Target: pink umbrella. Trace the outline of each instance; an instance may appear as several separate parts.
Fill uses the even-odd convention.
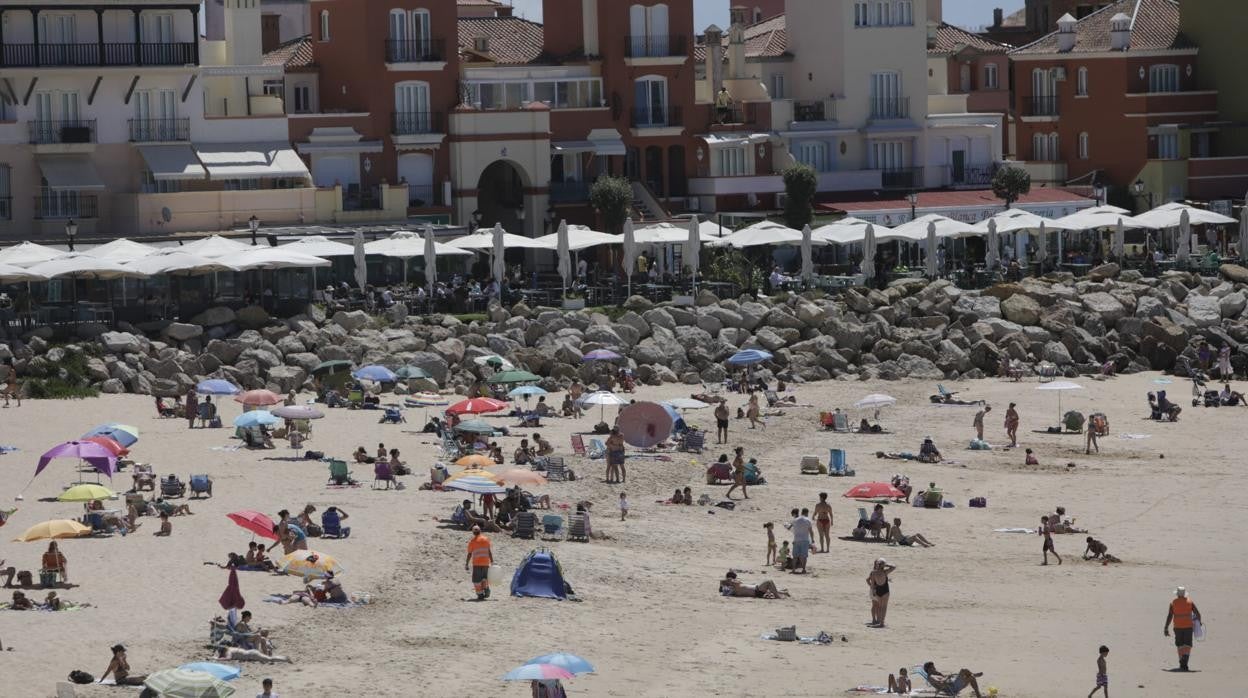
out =
[[[551,664],[526,664],[510,671],[501,678],[505,681],[561,680],[574,678],[574,674],[562,667]]]
[[[621,434],[627,444],[640,448],[649,448],[663,441],[672,433],[673,421],[666,409],[661,405],[651,402],[636,402],[622,409],[618,421]]]
[[[244,405],[251,406],[265,406],[277,404],[283,401],[281,397],[271,391],[265,390],[250,390],[235,396],[234,400]]]
[[[223,609],[227,610],[236,609],[244,609],[246,603],[241,593],[236,569],[230,569],[227,586],[223,593],[219,599],[219,603]]]
[[[451,406],[446,410],[446,414],[452,415],[469,414],[478,414],[497,411],[506,409],[510,406],[505,402],[489,398],[471,398],[459,402]]]
[[[38,462],[35,473],[36,477],[48,464],[53,458],[73,458],[85,461],[99,472],[111,478],[115,470],[116,458],[112,451],[100,444],[90,441],[70,441],[61,444],[44,453]]]
[[[244,510],[227,514],[227,517],[241,527],[258,536],[278,541],[278,537],[273,531],[275,523],[268,515],[251,510]]]
[[[864,499],[904,499],[905,494],[889,483],[883,482],[869,482],[857,484],[842,495],[847,498]]]

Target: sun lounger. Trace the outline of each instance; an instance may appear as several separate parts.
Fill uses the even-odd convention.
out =
[[[514,528],[512,533],[512,537],[531,539],[536,535],[537,515],[533,512],[518,512],[516,515]]]
[[[386,491],[390,489],[392,485],[398,484],[391,467],[388,461],[377,461],[374,465],[374,480],[371,486],[372,489],[378,489],[379,484],[384,483]]]
[[[569,540],[589,542],[589,537],[586,522],[584,514],[569,514],[567,538]]]
[[[329,469],[330,473],[329,484],[342,485],[352,484],[351,477],[352,473],[348,468],[346,461],[334,459],[329,461]]]
[[[571,435],[571,444],[574,454],[581,457],[586,457],[587,455],[586,448],[582,436],[578,434]]]
[[[148,464],[136,464],[132,473],[134,490],[137,492],[145,490],[151,491],[155,490],[156,479],[151,466]]]
[[[565,481],[569,479],[568,471],[563,457],[547,456],[545,459],[545,468],[546,476],[548,481]]]
[[[543,538],[547,540],[554,539],[558,540],[563,538],[564,530],[564,520],[562,516],[557,514],[547,514],[542,517]]]
[[[921,666],[912,669],[911,675],[921,677],[935,692],[935,696],[948,697],[956,697],[965,687],[960,677],[953,677],[951,685],[947,687],[935,684]]]
[[[836,477],[853,476],[855,471],[847,467],[847,460],[845,451],[842,449],[830,449],[830,454],[828,466],[828,475]]]
[[[808,455],[802,457],[800,464],[800,470],[801,474],[821,474],[825,468],[816,456]]]
[[[177,479],[176,475],[171,475],[166,478],[162,478],[160,482],[160,487],[161,495],[167,498],[184,496],[186,492],[186,484]]]
[[[212,498],[213,482],[207,474],[201,475],[190,475],[188,479],[193,498],[198,498],[200,495],[205,494]]]
[[[833,413],[833,421],[832,430],[837,432],[846,433],[851,432],[848,415],[845,413]]]
[[[322,515],[321,519],[322,533],[322,538],[347,538],[350,534],[350,527],[342,527],[341,520],[337,512],[326,511]]]

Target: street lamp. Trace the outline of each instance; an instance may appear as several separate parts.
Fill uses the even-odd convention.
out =
[[[480,228],[481,222],[483,218],[482,212],[478,209],[471,212],[471,220],[472,230],[469,232],[474,232]]]
[[[911,207],[911,222],[917,218],[917,208],[918,196],[917,192],[912,191],[906,197]]]
[[[251,234],[251,245],[254,246],[258,243],[256,237],[258,229],[260,225],[260,221],[254,214],[248,219],[248,223]]]
[[[1141,179],[1137,179],[1135,183],[1132,186],[1134,194],[1138,197],[1142,197],[1147,196],[1148,202],[1148,210],[1152,210],[1153,206],[1153,195],[1152,191],[1146,191],[1146,183]]]
[[[1093,191],[1095,197],[1099,206],[1104,206],[1107,202],[1107,188],[1103,186],[1094,186]]]
[[[74,246],[76,237],[78,230],[78,226],[74,220],[70,218],[65,225],[65,230],[68,242],[69,251],[73,252],[75,248]]]

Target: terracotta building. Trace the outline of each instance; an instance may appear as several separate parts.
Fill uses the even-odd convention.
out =
[[[1197,46],[1180,31],[1179,4],[1173,0],[1120,0],[1079,20],[1068,14],[1058,19],[1058,31],[1010,53],[1014,78],[1017,153],[1037,183],[1065,184],[1070,183],[1095,184],[1110,187],[1110,196],[1123,205],[1131,203],[1136,181],[1142,185],[1134,200],[1141,208],[1188,196],[1187,159],[1210,156],[1216,148],[1218,130],[1217,91],[1200,89]]]
[[[967,95],[967,110],[971,112],[989,112],[1006,114],[1010,107],[1010,98],[1008,46],[990,40],[950,24],[941,22],[936,28],[934,36],[929,36],[928,52],[931,80],[938,84],[942,66],[946,93],[951,94]]]

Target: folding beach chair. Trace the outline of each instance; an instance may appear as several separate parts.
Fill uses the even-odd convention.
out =
[[[801,474],[820,474],[823,470],[823,466],[817,457],[812,455],[802,456],[800,464],[800,470]]]
[[[571,445],[575,455],[582,457],[586,457],[587,455],[586,448],[582,436],[578,434],[571,435]]]
[[[568,471],[563,457],[551,456],[545,457],[545,468],[546,476],[548,481],[565,481],[569,479]]]
[[[763,392],[768,403],[768,407],[775,407],[782,403],[776,391],[772,390],[767,390]]]
[[[388,461],[377,461],[374,465],[374,480],[371,486],[372,489],[378,489],[379,484],[384,483],[386,491],[390,489],[392,485],[397,486],[398,482]]]
[[[160,490],[163,497],[167,498],[184,496],[186,492],[186,485],[174,475],[171,475],[160,480]]]
[[[205,493],[208,497],[212,497],[213,483],[212,479],[206,474],[200,475],[191,475],[188,477],[192,498],[197,498]]]
[[[584,514],[569,514],[568,519],[568,523],[567,540],[571,540],[589,542],[589,537]]]
[[[334,459],[329,461],[329,484],[340,485],[353,484],[351,477],[352,473],[348,468],[346,461]]]
[[[684,433],[680,443],[680,450],[693,453],[700,453],[704,450],[705,442],[705,432],[698,430],[689,430]]]
[[[830,449],[830,454],[828,466],[828,475],[836,477],[853,476],[855,471],[847,468],[847,458],[844,449]]]
[[[845,433],[849,433],[851,430],[847,413],[842,412],[833,414],[833,431]]]
[[[536,532],[537,516],[534,512],[518,512],[516,515],[514,528],[512,533],[512,537],[530,539],[534,538]]]

